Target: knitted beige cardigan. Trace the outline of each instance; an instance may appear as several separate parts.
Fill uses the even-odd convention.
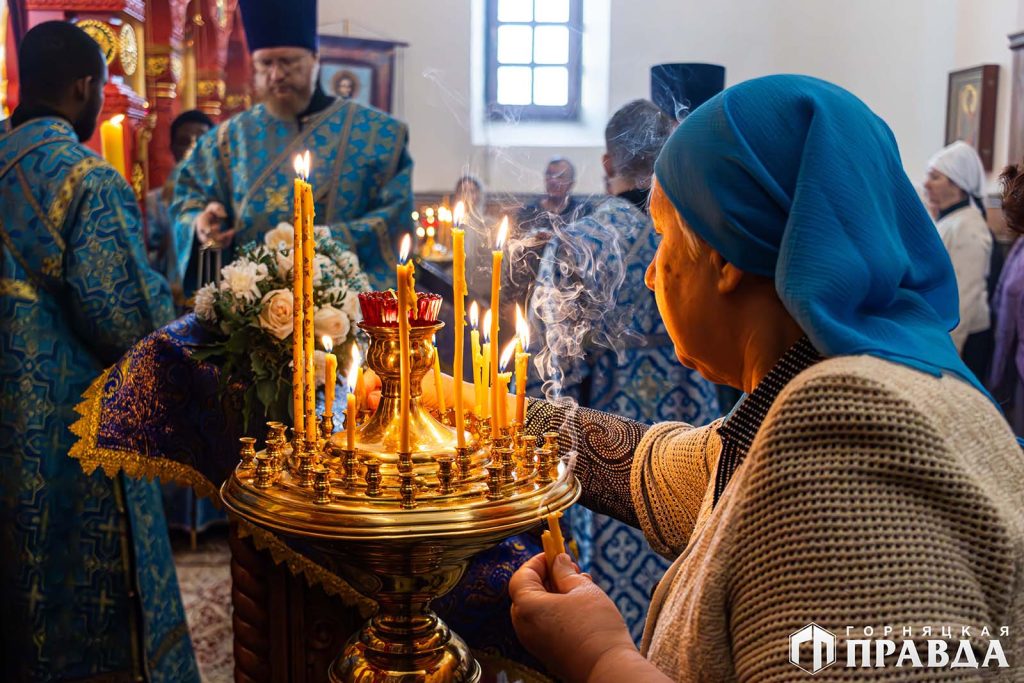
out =
[[[651,428],[637,449],[630,478],[634,504],[643,529],[655,550],[676,559],[654,593],[641,651],[665,673],[677,681],[808,681],[811,677],[789,662],[789,636],[813,622],[838,636],[835,664],[817,673],[813,680],[1024,680],[1024,457],[1004,419],[984,396],[955,377],[938,378],[870,356],[826,359],[794,378],[777,397],[746,457],[712,511],[713,480],[721,444],[714,425],[698,429],[672,422]],[[865,639],[863,627],[873,627],[877,639],[889,625],[898,646],[908,626],[924,661],[930,639],[946,639],[952,660],[966,625],[977,662],[981,663],[993,639],[999,639],[1011,668],[958,669],[896,668],[892,655],[884,668],[847,668],[847,643],[848,637]],[[953,638],[940,637],[942,626],[953,627]],[[997,633],[1001,626],[1009,627],[1009,637]]]

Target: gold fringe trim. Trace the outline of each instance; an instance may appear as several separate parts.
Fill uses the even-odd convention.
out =
[[[218,491],[210,481],[192,467],[163,458],[149,457],[133,452],[99,447],[98,438],[102,408],[103,388],[113,368],[104,371],[90,386],[83,395],[83,401],[74,408],[81,417],[69,429],[79,439],[70,449],[69,456],[79,461],[86,474],[90,474],[100,467],[109,478],[122,472],[129,477],[151,479],[158,477],[164,482],[172,482],[190,487],[198,495],[213,500],[218,507],[222,507]],[[285,563],[293,574],[303,577],[313,585],[320,585],[326,592],[339,598],[348,606],[357,607],[364,618],[375,611],[375,603],[359,594],[341,578],[305,556],[293,550],[274,534],[253,525],[239,518],[239,536],[252,538],[257,548],[269,552],[275,564]]]
[[[328,593],[339,598],[348,606],[357,606],[362,617],[367,618],[376,611],[376,604],[358,593],[341,578],[305,556],[294,551],[273,533],[254,525],[243,519],[235,517],[238,524],[238,534],[240,538],[250,537],[257,549],[269,552],[275,564],[285,563],[290,571],[297,576],[303,576],[310,584],[319,585]]]

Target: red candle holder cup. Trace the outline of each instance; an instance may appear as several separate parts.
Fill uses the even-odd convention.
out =
[[[398,302],[396,293],[392,290],[381,292],[365,292],[358,295],[364,324],[375,326],[398,326]],[[415,309],[409,312],[409,321],[411,326],[426,326],[435,324],[438,320],[441,310],[442,296],[432,293],[418,292],[416,305]]]

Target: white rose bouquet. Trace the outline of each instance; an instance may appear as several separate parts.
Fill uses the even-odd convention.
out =
[[[195,315],[200,322],[217,334],[219,341],[195,351],[192,357],[217,362],[221,370],[222,391],[231,383],[240,382],[245,385],[244,406],[246,428],[252,417],[290,421],[291,373],[291,338],[293,330],[292,251],[294,233],[291,224],[282,223],[264,235],[264,243],[253,242],[241,247],[234,261],[222,269],[219,284],[211,283],[199,289],[195,296]],[[370,290],[368,279],[360,269],[357,257],[332,238],[328,230],[317,227],[313,285],[314,313],[314,335],[319,345],[325,336],[330,337],[338,358],[348,358],[348,345],[354,341],[360,314],[358,293]],[[324,383],[324,352],[317,352],[317,383]]]

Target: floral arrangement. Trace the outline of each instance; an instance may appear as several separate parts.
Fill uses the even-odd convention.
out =
[[[218,335],[218,341],[194,352],[193,357],[199,360],[211,360],[220,364],[222,393],[230,383],[240,382],[247,387],[242,404],[247,429],[251,418],[261,412],[264,419],[290,421],[293,303],[292,280],[294,231],[290,224],[282,223],[265,235],[263,243],[252,242],[240,248],[235,260],[221,270],[219,283],[210,283],[196,291],[194,309],[197,320]],[[314,335],[318,343],[327,336],[339,358],[348,358],[348,345],[354,341],[360,315],[359,292],[369,291],[369,282],[359,265],[358,258],[332,237],[328,228],[316,227],[315,232],[316,254],[313,265]],[[318,385],[324,384],[325,350],[316,350],[314,356]]]

